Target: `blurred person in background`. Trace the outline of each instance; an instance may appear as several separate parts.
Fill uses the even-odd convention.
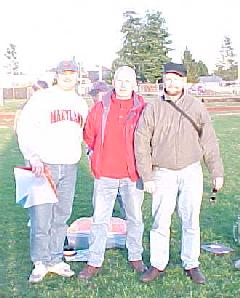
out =
[[[99,82],[94,82],[91,89],[88,94],[92,97],[94,104],[102,100],[102,98],[106,93],[112,89],[113,88],[106,83],[107,82],[101,81],[97,81]]]
[[[38,80],[32,85],[32,89],[34,92],[48,88],[48,83],[46,81],[42,80]],[[20,117],[22,111],[26,103],[26,102],[20,106],[16,111],[14,121],[13,128],[16,133],[17,128],[17,124]]]

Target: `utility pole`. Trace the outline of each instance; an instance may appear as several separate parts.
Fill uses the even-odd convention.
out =
[[[3,106],[4,104],[3,92],[3,88],[1,86],[0,89],[0,106]]]
[[[102,81],[103,79],[102,70],[103,72],[102,65],[103,64],[99,64],[99,81]]]
[[[240,84],[240,58],[237,60],[239,60],[238,63],[238,81]]]

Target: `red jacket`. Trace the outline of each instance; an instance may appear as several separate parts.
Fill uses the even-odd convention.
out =
[[[91,169],[93,174],[96,178],[100,178],[102,176],[101,173],[102,164],[105,160],[102,160],[102,147],[105,133],[105,129],[108,113],[110,109],[112,91],[104,96],[101,102],[96,103],[93,107],[89,113],[84,127],[83,136],[85,142],[88,146],[91,152]],[[129,177],[132,181],[136,181],[139,177],[136,168],[134,150],[134,133],[138,120],[145,105],[144,101],[142,97],[133,92],[133,106],[128,115],[125,127],[126,152],[127,158],[127,165],[128,169]]]

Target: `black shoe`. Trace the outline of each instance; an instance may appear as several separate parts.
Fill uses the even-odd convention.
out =
[[[137,260],[135,261],[129,261],[130,266],[136,271],[136,272],[141,273],[145,272],[147,269],[147,268],[143,262],[142,260]]]
[[[84,280],[90,279],[99,273],[99,272],[101,268],[102,267],[95,267],[88,265],[86,265],[82,271],[78,274],[78,279],[86,279]]]
[[[194,267],[196,268],[192,268],[188,270],[184,270],[186,275],[191,278],[191,279],[194,283],[201,284],[205,284],[205,278],[201,272],[199,268],[200,267]]]
[[[164,271],[161,271],[156,268],[151,266],[140,278],[140,282],[141,281],[145,283],[152,281],[160,277],[163,277],[164,273]]]

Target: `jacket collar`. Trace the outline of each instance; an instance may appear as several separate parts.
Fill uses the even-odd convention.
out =
[[[185,91],[183,88],[182,93],[180,97],[176,99],[173,97],[168,95],[166,91],[165,92],[165,88],[162,96],[162,99],[165,100],[177,102],[181,100],[185,95]]]

